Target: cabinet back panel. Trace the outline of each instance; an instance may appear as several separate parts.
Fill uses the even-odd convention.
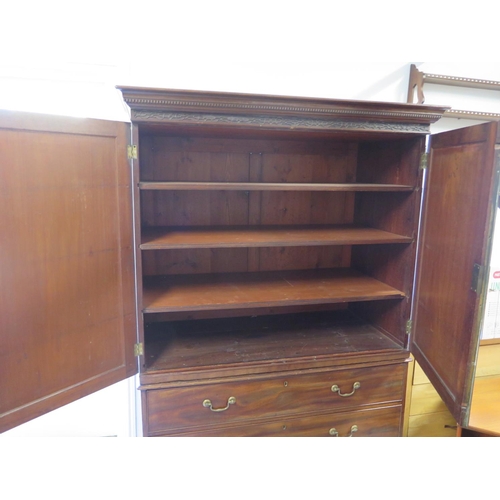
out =
[[[258,192],[232,191],[153,191],[142,190],[141,195],[141,218],[143,227],[167,226],[251,225],[330,224],[351,223],[353,219],[354,203],[354,193],[275,191]]]
[[[170,137],[144,136],[140,138],[141,181],[198,181],[243,182],[249,180],[249,164],[251,156],[261,156],[267,159],[265,170],[275,181],[266,180],[266,176],[259,180],[266,182],[334,182],[351,181],[356,163],[357,143],[341,143],[321,141],[277,141]],[[348,169],[351,173],[351,180],[346,179],[343,174]],[[285,176],[284,180],[279,178],[280,167]],[[295,164],[295,172],[290,178],[290,172]]]
[[[271,224],[347,224],[352,223],[354,202],[354,193],[301,192],[289,191],[265,191],[260,194],[260,207],[259,222],[264,225]]]
[[[247,225],[249,216],[248,195],[243,191],[141,191],[141,213],[142,225],[146,227],[155,226],[239,225]]]
[[[234,131],[230,131],[232,136],[222,136],[196,135],[193,129],[188,136],[149,133],[143,132],[140,137],[141,151],[141,159],[151,152],[155,155],[144,157],[148,159],[160,156],[161,152],[175,152],[246,153],[329,154],[333,154],[337,156],[348,156],[357,150],[357,141],[336,139],[331,135],[326,139],[311,138],[303,139],[298,138],[296,134],[292,132],[293,139],[287,138],[269,138],[272,134],[268,132],[261,134],[261,138],[234,137]]]
[[[164,275],[237,272],[327,268],[348,266],[349,262],[350,248],[341,246],[336,247],[321,246],[317,247],[287,247],[243,248],[191,249],[180,249],[142,252],[143,275]]]
[[[281,182],[285,183],[302,182],[354,182],[357,158],[357,143],[342,143],[322,141],[254,140],[248,139],[163,137],[147,135],[141,138],[140,148],[141,162],[141,181],[256,182]],[[289,224],[310,224],[347,223],[352,222],[354,203],[354,193],[294,192],[238,192],[224,191],[210,192],[176,191],[156,192],[141,191],[141,218],[144,226],[187,225]]]
[[[188,181],[237,182],[243,182],[248,181],[248,153],[241,154],[235,153],[214,153],[192,152],[172,152],[168,151],[154,157],[151,164],[146,163],[146,167],[141,170],[141,180],[154,181]]]
[[[317,154],[302,155],[292,154],[262,154],[262,167],[261,182],[281,182],[312,183],[316,182],[323,183],[355,182],[356,158],[356,150],[349,155]]]
[[[258,260],[255,268],[250,270],[261,271],[304,269],[310,269],[340,267],[347,267],[350,247],[326,247],[270,247],[257,249]]]
[[[190,274],[236,272],[244,272],[248,270],[248,260],[247,256],[248,250],[245,248],[222,248],[220,249],[186,249],[142,252],[142,262],[143,272],[144,276],[159,275]]]
[[[310,224],[330,224],[351,223],[353,218],[354,193],[292,192],[273,192],[267,191],[260,193],[260,211],[258,220],[260,224],[267,225]]]

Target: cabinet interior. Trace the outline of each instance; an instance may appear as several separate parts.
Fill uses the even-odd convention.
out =
[[[410,312],[420,198],[419,159],[423,149],[423,137],[402,138],[395,134],[379,134],[375,140],[347,133],[320,135],[299,132],[231,131],[199,127],[182,131],[156,127],[139,128],[138,196],[140,201],[140,253],[139,262],[142,296],[144,357],[143,382],[161,375],[165,381],[198,377],[211,367],[210,376],[238,373],[238,366],[255,364],[255,372],[272,370],[277,361],[299,365],[301,360],[329,358],[341,363],[358,362],[363,352],[368,356],[406,348],[406,325]]]

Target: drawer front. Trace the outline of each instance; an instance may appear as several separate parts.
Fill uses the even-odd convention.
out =
[[[402,406],[385,408],[376,408],[349,412],[297,418],[284,418],[260,423],[250,422],[246,425],[232,427],[204,429],[197,432],[187,432],[175,434],[179,436],[217,437],[301,437],[396,437],[401,436]]]
[[[246,419],[272,418],[277,415],[334,411],[392,402],[401,403],[404,395],[406,365],[385,366],[317,373],[286,375],[263,379],[216,383],[145,391],[149,435],[156,435],[166,431],[191,427],[222,426],[233,424]]]

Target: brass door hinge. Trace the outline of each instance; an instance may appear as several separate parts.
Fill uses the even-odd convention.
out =
[[[137,147],[136,145],[128,145],[127,148],[127,153],[128,159],[136,159],[138,158]]]
[[[420,162],[420,169],[424,170],[428,168],[429,153],[424,153],[421,155]]]
[[[144,355],[144,348],[143,343],[138,343],[134,344],[134,356],[137,357],[143,355]]]
[[[482,284],[484,277],[485,272],[484,268],[485,267],[478,264],[474,264],[472,275],[471,285],[471,289],[476,293],[482,289]]]
[[[412,331],[412,321],[411,319],[406,322],[406,335],[410,335]]]

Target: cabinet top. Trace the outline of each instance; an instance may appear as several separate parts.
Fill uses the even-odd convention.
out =
[[[428,133],[430,124],[441,118],[447,107],[415,104],[333,99],[205,91],[164,89],[118,86],[125,101],[131,109],[133,123],[157,123],[170,124],[242,127],[246,129],[264,129],[332,131],[346,130],[413,133]]]

